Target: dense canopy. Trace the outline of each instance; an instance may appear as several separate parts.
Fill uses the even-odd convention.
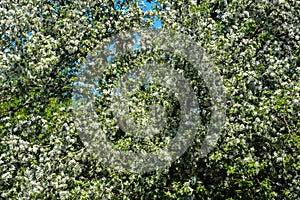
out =
[[[149,1],[125,0],[121,1],[101,0],[94,1],[86,0],[67,1],[61,0],[39,1],[35,0],[7,1],[1,0],[0,5],[0,139],[0,184],[1,198],[8,199],[209,199],[300,199],[300,24],[300,2],[296,0],[252,1],[240,0],[167,1],[163,0]],[[106,65],[97,89],[101,92],[95,104],[99,117],[99,124],[107,126],[107,135],[113,145],[125,151],[153,151],[166,145],[174,136],[180,120],[178,116],[179,102],[175,95],[158,84],[147,84],[131,97],[137,109],[131,111],[132,116],[138,120],[144,117],[144,104],[160,104],[167,117],[163,132],[151,140],[143,140],[126,134],[126,127],[111,117],[110,113],[105,109],[111,105],[110,93],[117,84],[120,76],[147,60],[168,64],[188,79],[195,92],[199,106],[200,124],[193,143],[184,154],[174,161],[170,166],[147,173],[120,172],[113,167],[101,163],[93,153],[87,151],[84,142],[80,136],[74,113],[74,84],[81,68],[105,40],[121,33],[129,32],[135,28],[144,29],[150,27],[160,29],[172,29],[190,36],[196,44],[202,46],[221,76],[226,92],[226,120],[220,131],[221,136],[211,152],[205,157],[200,156],[201,143],[206,133],[205,126],[210,123],[212,112],[211,104],[213,100],[203,78],[197,76],[193,66],[188,62],[170,52],[154,51],[144,51],[138,48],[130,54],[119,56],[113,60],[111,65]],[[158,19],[162,27],[153,25]]]

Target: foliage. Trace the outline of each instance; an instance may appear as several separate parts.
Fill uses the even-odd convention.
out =
[[[300,180],[299,176],[300,164],[300,109],[299,105],[300,83],[300,38],[299,33],[300,1],[237,1],[233,0],[203,1],[157,1],[155,10],[143,11],[136,1],[44,1],[28,0],[24,1],[0,2],[1,45],[3,49],[0,53],[0,138],[0,185],[1,197],[7,199],[44,199],[48,198],[69,199],[242,199],[300,199]],[[166,169],[145,174],[121,173],[110,167],[99,163],[93,154],[86,152],[75,125],[72,104],[72,84],[80,67],[88,55],[101,44],[102,40],[135,27],[139,28],[151,26],[155,16],[161,20],[164,28],[180,28],[182,32],[190,35],[207,50],[222,76],[227,91],[227,121],[222,131],[222,137],[212,152],[206,158],[200,158],[200,146],[205,130],[200,127],[194,142],[187,152]],[[203,84],[203,80],[195,78],[189,64],[175,57],[159,52],[141,53],[137,51],[128,57],[124,56],[112,66],[108,67],[105,76],[106,83],[100,84],[99,88],[104,94],[116,84],[117,74],[125,73],[133,66],[137,66],[148,59],[155,59],[161,62],[167,62],[189,77],[197,93],[199,103],[202,109],[201,118],[203,125],[209,121],[210,113],[210,97]],[[168,129],[176,127],[176,108],[177,102],[174,97],[158,85],[151,85],[134,96],[147,104],[154,93],[159,94],[154,101],[161,103],[169,116]],[[124,137],[124,132],[118,129],[111,137],[112,142],[121,148],[150,148],[164,144],[164,140],[146,141],[131,141],[131,137]],[[99,100],[98,107],[102,122],[115,128],[117,124],[101,110],[111,102]]]

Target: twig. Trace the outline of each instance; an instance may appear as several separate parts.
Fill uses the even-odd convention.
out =
[[[284,116],[283,119],[283,120],[287,128],[289,133],[291,133],[291,131],[287,122]]]

